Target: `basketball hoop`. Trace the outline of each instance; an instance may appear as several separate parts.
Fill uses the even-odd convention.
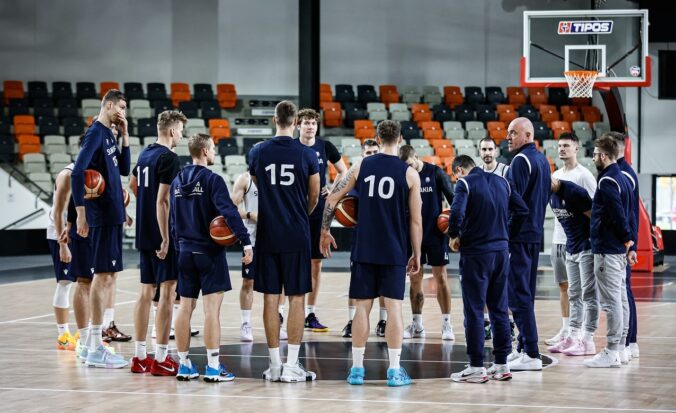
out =
[[[564,72],[565,77],[569,86],[569,98],[591,98],[594,84],[599,73],[596,71],[588,71],[568,71]]]

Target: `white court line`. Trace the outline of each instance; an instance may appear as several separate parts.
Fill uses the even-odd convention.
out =
[[[404,400],[383,400],[361,399],[331,398],[293,397],[269,396],[239,395],[209,394],[183,393],[143,392],[88,390],[8,387],[0,387],[0,390],[26,392],[78,393],[85,394],[96,394],[148,396],[159,396],[163,397],[170,396],[203,398],[254,400],[280,400],[333,402],[346,403],[344,402],[370,404],[445,406],[454,406],[510,408],[536,409],[541,410],[545,409],[606,411],[610,410],[630,412],[676,412],[676,410],[605,407],[595,407],[548,405],[504,404],[492,403],[478,403],[444,402]]]
[[[54,316],[54,313],[49,313],[47,314],[46,314],[30,317],[12,320],[2,321],[0,321],[0,325],[4,324],[17,323],[22,321],[26,321],[36,319],[52,316]],[[115,306],[119,306],[127,304],[136,303],[136,300],[128,300],[130,301],[125,301],[116,303]],[[73,313],[73,310],[71,309],[68,314]]]

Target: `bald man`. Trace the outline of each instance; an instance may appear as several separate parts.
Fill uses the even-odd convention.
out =
[[[509,292],[509,305],[519,332],[517,349],[508,358],[509,369],[513,371],[530,370],[542,370],[542,363],[538,348],[538,337],[534,309],[537,275],[537,269],[543,234],[545,210],[550,197],[551,171],[546,157],[538,151],[534,143],[534,129],[531,121],[526,118],[516,118],[509,125],[507,138],[509,151],[514,154],[507,177],[512,187],[522,198],[528,206],[530,213],[518,234],[510,239],[509,247],[510,257]]]

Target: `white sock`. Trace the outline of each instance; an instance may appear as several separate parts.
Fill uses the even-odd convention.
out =
[[[308,305],[306,306],[305,307],[305,317],[306,317],[310,314],[315,312],[316,308],[316,306],[314,305]]]
[[[451,315],[449,314],[442,314],[441,316],[442,320],[442,324],[451,324]]]
[[[178,312],[180,307],[180,304],[173,304],[172,313],[171,328],[174,329],[175,329],[175,320],[177,317]]]
[[[387,315],[388,317],[387,309],[383,307],[381,307],[379,313],[380,311],[380,320],[388,321],[387,320]]]
[[[300,345],[288,344],[288,348],[287,363],[289,365],[294,366],[297,364],[300,347]]]
[[[88,347],[89,347],[89,351],[94,352],[100,344],[102,340],[102,325],[91,325]]]
[[[185,351],[187,352],[178,352],[178,355],[180,364],[190,367],[191,367],[191,364],[189,359],[188,358],[188,354],[189,352]]]
[[[146,348],[146,342],[144,341],[136,341],[135,350],[135,355],[139,360],[143,360],[146,359],[147,355]]]
[[[356,306],[349,306],[348,309],[349,319],[351,322],[354,318],[356,311]]]
[[[270,364],[273,366],[281,366],[281,358],[280,354],[279,347],[275,348],[268,348],[269,352],[270,360]]]
[[[247,323],[249,323],[250,325],[251,317],[251,310],[241,310],[241,318],[242,324]]]
[[[60,336],[66,333],[68,333],[70,334],[68,322],[64,324],[57,324],[58,335]]]
[[[352,349],[352,353],[353,361],[352,367],[361,368],[363,368],[363,364],[365,351],[365,347],[354,347],[353,345]]]
[[[207,349],[207,353],[208,365],[209,367],[214,369],[218,369],[220,364],[219,359],[219,349]]]
[[[157,313],[157,308],[154,304],[152,307],[152,316],[153,328],[156,332],[156,322],[155,324]]]
[[[512,314],[509,314],[509,320],[512,324],[514,321],[514,319]]]
[[[389,361],[389,368],[397,369],[401,367],[400,366],[401,348],[397,349],[388,349]]]
[[[570,322],[570,318],[568,317],[562,317],[562,331],[567,331],[569,330]]]
[[[489,316],[489,315],[486,311],[484,314],[484,321],[490,321]]]
[[[586,342],[593,341],[594,333],[586,331],[583,334],[583,340]]]
[[[278,307],[278,311],[280,315],[284,316],[285,306],[286,305],[279,305]]]
[[[114,320],[114,308],[107,308],[104,311],[103,324],[107,329]]]
[[[85,327],[87,328],[78,329],[78,330],[80,334],[80,338],[79,340],[81,345],[87,345],[87,343],[89,335],[89,327]]]
[[[160,363],[165,361],[167,356],[168,348],[168,344],[156,344],[155,356],[155,360]]]
[[[413,314],[413,321],[417,327],[422,327],[422,314]]]

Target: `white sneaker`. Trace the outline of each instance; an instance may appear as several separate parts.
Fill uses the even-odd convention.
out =
[[[524,351],[521,355],[521,357],[511,361],[508,361],[508,367],[510,371],[538,371],[542,370],[542,360],[539,358],[532,358],[528,356]]]
[[[252,342],[253,340],[252,328],[250,324],[247,322],[243,323],[242,324],[240,330],[240,338],[242,342]]]
[[[281,365],[277,366],[274,366],[270,364],[268,369],[263,372],[263,376],[264,380],[275,382],[276,382],[280,381],[281,371],[282,371],[282,367]]]
[[[632,358],[639,358],[640,353],[638,344],[636,343],[630,343],[628,348],[631,350]]]
[[[511,362],[520,358],[521,358],[521,353],[516,350],[516,348],[514,348],[511,353],[507,356],[507,363]]]
[[[411,324],[404,329],[403,339],[420,338],[425,338],[426,334],[425,331],[424,326],[418,326],[415,322],[411,322]]]
[[[452,325],[450,323],[446,324],[442,324],[442,334],[441,336],[442,340],[455,340],[455,336],[454,334]]]
[[[488,381],[488,376],[485,367],[477,367],[467,366],[463,371],[456,373],[451,374],[451,379],[456,382],[480,383],[484,383]]]
[[[280,377],[280,381],[285,382],[299,382],[314,381],[316,378],[316,374],[310,371],[306,371],[299,361],[296,365],[292,365],[284,363],[282,367],[282,373]]]
[[[156,339],[157,333],[156,327],[157,326],[153,325],[151,333],[151,338]]]
[[[557,344],[564,339],[565,339],[568,334],[568,331],[562,328],[556,335],[544,341],[548,346],[552,346]]]
[[[608,350],[606,347],[602,351],[597,354],[592,358],[584,361],[585,366],[592,368],[603,368],[620,367],[621,365],[619,355],[617,351]]]
[[[620,346],[618,350],[618,354],[619,358],[621,364],[625,365],[629,363],[630,359],[630,350],[624,346]],[[627,354],[627,350],[629,350],[629,355]]]
[[[288,336],[286,328],[280,327],[279,340],[288,340]]]
[[[498,381],[504,381],[512,379],[512,375],[509,368],[507,364],[497,364],[493,363],[487,371],[487,373],[490,379]]]

